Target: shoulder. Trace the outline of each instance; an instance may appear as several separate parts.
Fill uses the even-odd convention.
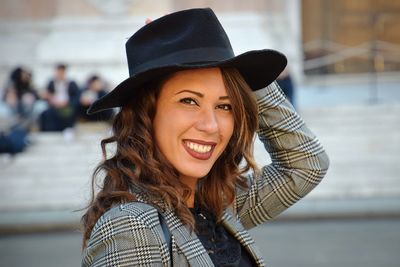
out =
[[[53,89],[54,87],[54,80],[49,80],[47,84],[47,89]]]
[[[69,90],[79,90],[78,84],[73,80],[68,80],[68,86]]]
[[[116,233],[121,233],[126,232],[130,235],[135,233],[139,234],[145,232],[153,232],[159,223],[158,211],[153,207],[145,203],[137,202],[130,202],[115,206],[103,214],[98,220],[93,228],[90,240],[93,241],[100,239],[106,238],[110,235],[114,235]]]
[[[134,202],[127,203],[115,206],[103,214],[96,223],[93,229],[86,248],[83,255],[83,262],[82,266],[116,266],[123,262],[127,266],[159,266],[164,258],[167,259],[166,246],[162,246],[162,232],[158,217],[158,211],[153,207],[144,203]]]
[[[145,225],[151,226],[153,219],[158,220],[158,212],[155,208],[148,204],[140,202],[130,202],[122,204],[113,207],[109,210],[104,213],[99,219],[94,227],[95,228],[99,226],[105,222],[103,221],[115,221],[124,220],[135,221],[139,223],[143,223]]]

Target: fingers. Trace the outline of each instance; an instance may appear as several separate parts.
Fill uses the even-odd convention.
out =
[[[146,25],[152,22],[153,20],[150,18],[146,18],[145,23]],[[168,15],[170,13],[165,13],[165,15]]]

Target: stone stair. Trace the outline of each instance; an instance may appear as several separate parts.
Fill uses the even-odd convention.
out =
[[[54,210],[66,208],[71,209],[82,208],[89,196],[90,180],[91,173],[101,158],[100,140],[107,135],[107,125],[91,125],[79,125],[75,131],[73,139],[62,133],[34,133],[31,137],[33,144],[24,152],[2,163],[0,175],[0,211],[29,210]]]
[[[320,185],[303,200],[288,211],[288,215],[304,216],[313,212],[337,212],[348,209],[348,201],[355,200],[357,209],[365,208],[363,212],[376,212],[385,207],[387,213],[393,212],[400,214],[400,140],[400,104],[386,104],[384,105],[367,105],[335,107],[317,107],[299,110],[307,124],[317,135],[329,154],[331,163],[329,172]],[[68,221],[76,223],[80,215],[71,211],[83,208],[90,197],[91,173],[101,158],[100,140],[109,134],[109,125],[81,124],[75,130],[74,138],[60,133],[32,133],[33,143],[27,151],[12,158],[3,158],[0,162],[0,227],[12,228],[13,224],[24,223],[28,224],[44,222],[64,223]],[[260,142],[256,140],[255,151],[256,160],[260,164],[269,163],[269,157]]]
[[[325,148],[330,158],[330,168],[327,175],[318,187],[310,193],[307,199],[341,199],[395,197],[400,199],[400,104],[392,104],[388,105],[367,105],[318,108],[310,108],[299,111],[310,129],[316,134]],[[268,158],[263,149],[259,140],[255,148],[256,159]]]

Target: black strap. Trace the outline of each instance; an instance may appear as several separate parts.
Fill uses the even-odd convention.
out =
[[[162,229],[167,243],[169,246],[170,259],[171,267],[173,266],[173,262],[172,247],[172,241],[171,234],[168,227],[166,223],[165,217],[159,212],[158,212],[160,223]]]

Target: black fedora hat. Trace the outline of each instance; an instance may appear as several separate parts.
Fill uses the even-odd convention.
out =
[[[126,51],[130,77],[122,82],[112,91],[92,104],[88,110],[88,115],[102,110],[122,106],[127,101],[134,96],[135,89],[147,82],[156,79],[161,75],[169,72],[186,69],[212,67],[233,67],[237,68],[252,90],[258,90],[272,83],[285,68],[287,61],[285,56],[277,51],[267,49],[251,51],[235,56],[228,38],[222,26],[212,10],[208,8],[202,9],[198,8],[175,12],[160,18],[144,26],[131,36],[126,45]]]

